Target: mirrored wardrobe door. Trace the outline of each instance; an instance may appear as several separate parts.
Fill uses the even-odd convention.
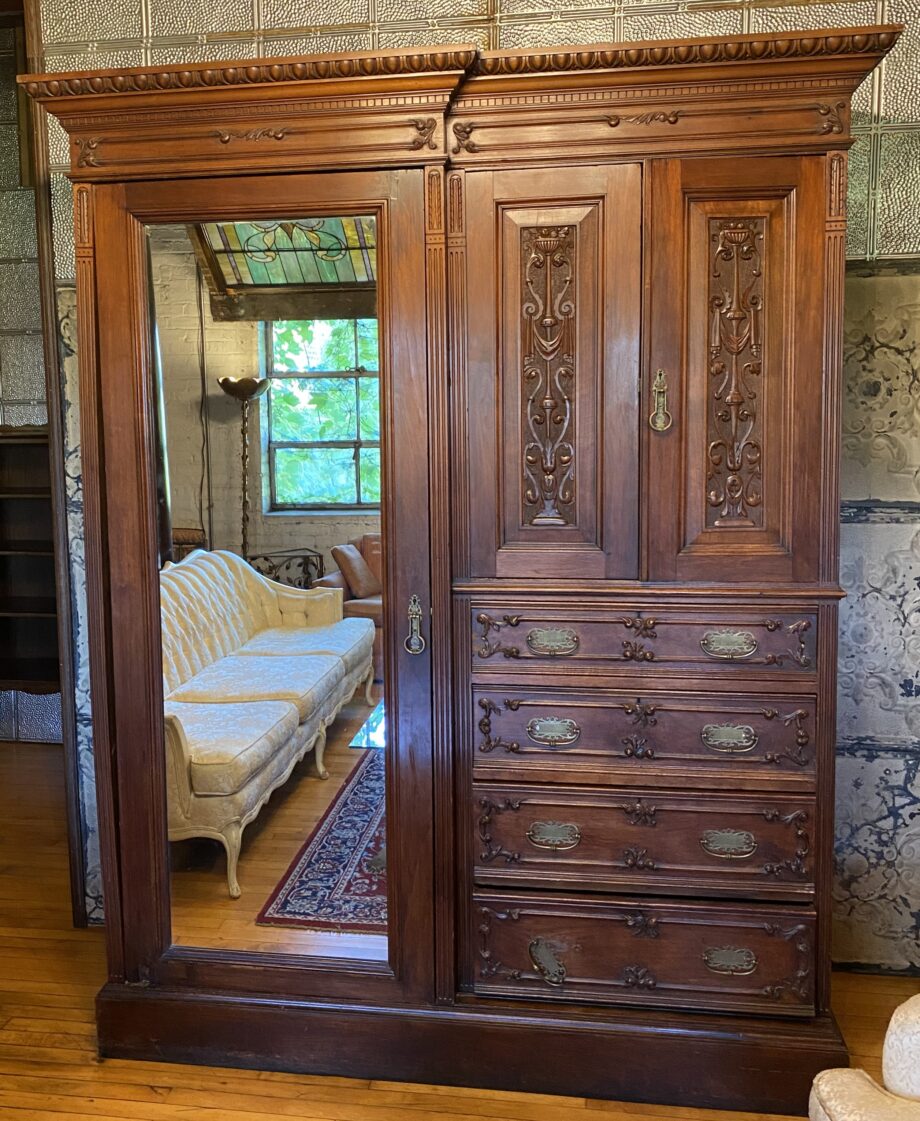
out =
[[[426,955],[412,954],[406,931],[421,939],[431,927],[431,694],[427,447],[427,376],[424,231],[420,172],[285,178],[279,191],[264,190],[258,180],[199,186],[200,207],[191,218],[196,187],[183,188],[180,222],[169,184],[130,187],[145,217],[139,232],[146,255],[146,301],[150,342],[146,418],[152,468],[145,487],[156,540],[157,639],[162,651],[162,800],[172,944],[237,955],[270,954],[391,967],[398,981],[420,984],[430,968]],[[99,311],[115,294],[102,284]]]

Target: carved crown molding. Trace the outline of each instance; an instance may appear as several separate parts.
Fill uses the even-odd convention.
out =
[[[470,70],[478,54],[474,47],[462,46],[457,48],[420,49],[409,52],[389,51],[344,55],[322,55],[255,62],[231,62],[189,66],[176,65],[162,68],[141,68],[83,73],[79,72],[48,75],[25,75],[18,79],[30,96],[40,100],[113,94],[131,94],[202,89],[359,79],[394,78]]]
[[[605,45],[541,52],[480,52],[470,72],[473,76],[508,76],[602,70],[633,69],[824,57],[870,56],[885,52],[893,46],[903,28],[898,25],[846,29],[840,32],[816,31],[790,32],[772,36],[757,34],[715,39],[711,38]]]

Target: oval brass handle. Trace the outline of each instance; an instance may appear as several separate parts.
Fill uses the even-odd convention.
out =
[[[421,633],[422,608],[419,597],[414,594],[410,596],[407,612],[409,625],[409,633],[404,642],[404,647],[409,654],[416,655],[422,654],[426,648],[426,642]]]
[[[537,938],[530,942],[528,949],[533,966],[548,984],[555,986],[562,985],[566,977],[566,968],[564,964],[556,955],[550,945],[542,938]]]
[[[663,433],[672,427],[672,417],[667,408],[668,390],[665,371],[659,368],[656,373],[652,388],[654,408],[649,418],[649,424],[653,431]]]
[[[582,838],[579,828],[576,824],[553,821],[538,821],[532,823],[526,834],[529,841],[537,848],[548,849],[554,852],[570,850],[578,846]]]
[[[700,642],[701,649],[711,657],[726,660],[741,659],[749,657],[757,651],[758,644],[753,634],[747,631],[726,629],[709,631],[704,634]]]
[[[540,745],[552,747],[569,745],[577,741],[581,733],[581,728],[575,721],[567,718],[549,716],[532,718],[527,724],[525,729],[529,739]]]
[[[535,654],[555,657],[568,656],[576,652],[579,646],[579,635],[571,628],[553,627],[531,628],[526,637],[526,642],[529,649]]]
[[[706,968],[715,973],[724,975],[741,976],[752,974],[757,969],[758,961],[755,953],[748,948],[728,946],[707,948],[703,953],[703,960]]]
[[[707,854],[718,858],[743,860],[753,855],[757,849],[757,842],[755,836],[748,831],[726,828],[705,831],[700,838],[700,845]]]
[[[703,726],[700,732],[700,737],[703,744],[714,751],[725,754],[738,754],[750,752],[758,744],[758,737],[753,727],[749,725],[735,725],[727,724],[708,724]]]

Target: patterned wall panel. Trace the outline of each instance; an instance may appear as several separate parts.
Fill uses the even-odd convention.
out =
[[[322,7],[307,0],[231,0],[217,7],[204,0],[42,0],[46,69],[55,70],[101,67],[469,41],[484,47],[523,47],[896,21],[910,24],[901,44],[857,93],[854,105],[857,136],[850,162],[848,254],[857,259],[895,258],[909,265],[920,253],[920,0],[851,0],[839,4],[756,0],[383,0],[331,0]],[[917,936],[915,914],[920,913],[920,855],[914,687],[920,696],[920,650],[912,639],[914,591],[920,576],[918,446],[920,279],[910,276],[852,277],[847,288],[843,573],[852,594],[844,608],[841,642],[842,697],[839,752],[836,956],[841,960],[899,968],[920,966],[903,941]],[[77,720],[84,785],[90,913],[102,916],[94,822],[91,733],[86,645],[76,361],[66,346],[64,385],[68,505],[77,657]],[[53,183],[56,273],[63,282],[74,276],[69,186],[61,175]],[[55,172],[66,170],[67,144],[53,123],[48,137]],[[65,332],[72,330],[72,289],[61,293],[60,318]],[[0,152],[7,141],[0,126]]]

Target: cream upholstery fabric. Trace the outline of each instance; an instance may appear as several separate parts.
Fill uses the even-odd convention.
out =
[[[895,1010],[886,1033],[883,1052],[883,1076],[886,1087],[894,1093],[907,1098],[920,1100],[920,993],[902,1004]]]
[[[353,670],[371,656],[376,628],[371,620],[355,618],[345,618],[340,622],[326,626],[297,628],[292,627],[272,628],[261,631],[240,648],[239,653],[245,655],[283,655],[332,654],[342,659],[347,670]]]
[[[164,566],[160,579],[169,827],[170,840],[208,836],[223,842],[227,852],[227,876],[231,897],[241,894],[236,874],[242,832],[307,751],[313,749],[320,778],[328,777],[323,765],[326,728],[362,683],[371,695],[373,624],[362,620],[342,621],[342,589],[294,589],[265,579],[235,554],[195,552],[177,564]]]
[[[833,1069],[820,1072],[814,1080],[809,1103],[809,1121],[920,1121],[920,1103],[896,1096],[880,1086],[863,1071],[858,1069]]]
[[[188,745],[189,769],[192,791],[203,796],[236,793],[261,771],[295,733],[300,722],[297,708],[286,702],[199,704],[168,701],[165,706],[166,715],[178,721]]]
[[[172,691],[169,700],[208,703],[276,700],[287,701],[297,706],[301,721],[322,705],[324,700],[345,677],[345,668],[341,659],[331,655],[315,655],[296,657],[279,656],[259,658],[251,656],[228,655],[207,666],[185,683]]]

